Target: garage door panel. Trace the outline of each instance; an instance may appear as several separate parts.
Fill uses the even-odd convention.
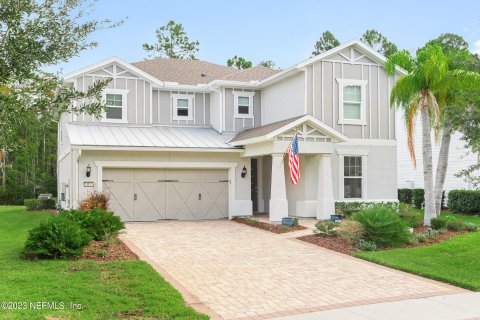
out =
[[[209,170],[199,170],[198,173],[198,181],[201,182],[215,182],[224,181],[228,179],[228,172],[225,170],[207,169]]]
[[[196,182],[166,182],[166,213],[167,219],[190,220],[196,219],[198,208],[198,186]]]
[[[134,189],[133,182],[118,182],[114,180],[112,181],[103,181],[103,189],[110,197],[109,205],[109,209],[113,211],[116,215],[120,216],[123,221],[134,221],[134,204],[133,200],[134,196]]]
[[[135,169],[135,181],[137,182],[141,181],[142,182],[157,182],[160,180],[165,180],[166,170],[164,169]]]
[[[165,183],[153,182],[135,182],[135,192],[137,196],[137,200],[135,200],[135,221],[149,221],[161,219],[166,219],[165,208]]]
[[[201,201],[199,201],[199,219],[213,219],[226,218],[228,210],[228,182],[199,182],[199,191],[201,194]]]

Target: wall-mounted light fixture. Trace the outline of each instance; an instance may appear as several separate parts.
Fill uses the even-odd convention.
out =
[[[86,168],[86,177],[90,177],[91,173],[91,167],[89,163]]]
[[[244,166],[241,173],[241,177],[244,178],[246,177],[247,173],[247,169],[245,165]]]

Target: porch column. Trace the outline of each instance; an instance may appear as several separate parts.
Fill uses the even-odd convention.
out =
[[[335,209],[333,193],[332,163],[332,154],[322,154],[317,156],[318,160],[318,175],[316,215],[316,219],[322,220],[329,219],[331,214],[335,214]]]
[[[271,192],[269,204],[269,220],[272,222],[281,222],[283,217],[288,217],[288,203],[286,195],[285,173],[284,169],[283,154],[272,154],[272,163],[271,186]]]

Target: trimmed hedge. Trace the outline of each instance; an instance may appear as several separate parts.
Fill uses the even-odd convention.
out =
[[[38,210],[51,209],[55,209],[56,204],[56,200],[52,198],[53,199],[26,199],[24,200],[24,204],[27,208],[27,210]]]
[[[448,206],[450,210],[469,214],[473,214],[480,213],[480,191],[474,190],[453,190],[448,193]]]
[[[424,189],[417,188],[412,190],[412,200],[414,205],[417,209],[421,209],[424,202]]]
[[[339,201],[335,203],[335,213],[343,216],[348,217],[355,213],[365,210],[371,207],[376,205],[380,205],[391,208],[393,211],[397,212],[399,203],[391,201],[379,202],[357,201]]]
[[[410,204],[408,205],[412,204],[413,196],[413,190],[408,188],[403,188],[405,189],[398,189],[398,200],[403,203]]]
[[[65,217],[68,219],[77,223],[92,236],[94,240],[98,240],[103,241],[113,237],[116,237],[125,227],[124,223],[120,220],[120,217],[116,216],[111,212],[105,211],[101,209],[95,209],[91,211],[85,211],[73,210],[60,212],[60,215]]]

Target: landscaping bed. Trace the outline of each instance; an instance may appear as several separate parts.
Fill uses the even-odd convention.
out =
[[[314,244],[321,247],[348,255],[352,255],[357,252],[362,251],[357,248],[348,244],[345,240],[338,236],[334,236],[322,237],[315,235],[309,235],[297,238],[299,240]],[[435,238],[427,238],[424,242],[420,242],[413,244],[403,244],[400,248],[409,248],[427,246],[447,240],[453,237],[468,233],[468,231],[449,231],[447,230],[437,234]],[[414,233],[423,233],[427,231],[427,227],[423,227],[414,228]],[[399,248],[386,247],[381,250],[388,250],[397,249]]]
[[[306,229],[306,227],[299,225],[288,227],[283,225],[277,224],[272,224],[249,218],[237,218],[239,217],[231,219],[234,221],[240,223],[257,228],[279,234],[296,231]]]
[[[104,261],[113,261],[134,260],[138,260],[138,257],[119,239],[117,238],[112,241],[91,241],[89,246],[84,249],[81,259],[89,260]]]

